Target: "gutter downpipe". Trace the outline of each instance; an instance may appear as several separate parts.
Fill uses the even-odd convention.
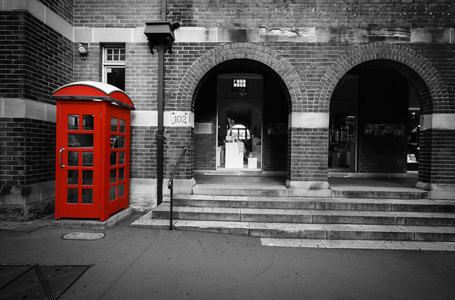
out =
[[[157,107],[158,111],[158,126],[156,139],[157,141],[157,205],[161,204],[163,200],[163,188],[164,166],[164,127],[163,123],[164,115],[164,58],[165,46],[161,43],[158,48],[158,103]],[[161,0],[160,17],[162,21],[166,21],[167,17],[167,0]]]

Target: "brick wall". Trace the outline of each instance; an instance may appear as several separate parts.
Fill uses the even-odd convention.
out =
[[[270,67],[284,80],[291,99],[293,112],[328,112],[333,89],[344,74],[360,63],[374,59],[393,59],[405,67],[401,74],[414,85],[423,87],[417,89],[424,113],[455,112],[455,86],[453,56],[455,46],[426,43],[410,43],[411,28],[447,28],[455,26],[455,5],[450,1],[414,1],[408,0],[372,1],[336,1],[320,0],[279,2],[275,1],[240,1],[186,0],[182,1],[170,0],[168,4],[168,19],[181,21],[183,26],[200,26],[226,28],[231,43],[174,43],[174,56],[166,55],[165,92],[165,109],[170,110],[193,110],[199,82],[207,72],[219,64],[230,59],[254,59]],[[158,1],[81,1],[75,1],[75,26],[104,27],[130,27],[143,26],[146,21],[159,19]],[[146,44],[127,44],[127,83],[126,91],[134,101],[138,110],[156,110],[157,56],[151,55]],[[326,177],[327,148],[313,148],[308,140],[297,129],[290,133],[291,143],[288,164],[294,170],[290,177],[310,180]],[[228,29],[290,29],[291,34],[296,27],[315,28],[329,34],[335,32],[341,35],[323,42],[290,42],[276,43],[273,38],[242,44],[248,37]],[[90,50],[93,55],[93,61],[77,61],[75,78],[100,80],[98,44],[90,44]],[[391,40],[381,35],[371,38],[365,37],[372,33],[382,32],[386,35],[392,32],[402,33],[404,37]],[[327,141],[325,131],[315,133],[310,130],[314,140],[318,140],[323,147]],[[350,29],[360,29],[364,38],[352,43],[352,36],[357,32]],[[135,176],[146,177],[150,170],[139,169]],[[303,166],[303,170],[294,166],[294,160]],[[138,141],[143,137],[132,135]],[[138,155],[144,157],[141,149]]]
[[[156,0],[118,0],[114,1],[110,0],[74,0],[74,25],[80,27],[112,27],[123,28],[145,26],[145,22],[147,22],[160,19],[159,6],[160,1]]]
[[[328,129],[301,129],[293,128],[290,132],[290,163],[288,172],[288,176],[291,181],[326,181],[328,172],[328,162],[327,158],[328,146]]]
[[[0,121],[0,158],[1,162],[0,173],[0,185],[4,185],[8,188],[15,186],[22,186],[51,180],[55,178],[55,123],[26,119],[14,119],[2,118]]]
[[[313,0],[303,1],[299,0],[279,1],[242,0],[238,1],[208,0],[168,0],[169,19],[180,20],[184,26],[230,27],[247,28],[263,26],[270,27],[318,26],[325,27],[356,27],[361,26],[371,28],[382,27],[386,28],[405,27],[437,27],[454,26],[455,6],[451,0],[441,1],[419,0],[397,0],[381,1],[373,0],[351,1]]]
[[[139,127],[131,126],[130,156],[130,178],[156,178],[156,165],[157,149],[156,134],[157,132],[156,127]]]
[[[434,184],[455,184],[455,131],[451,130],[426,130],[420,132],[419,144],[420,148],[419,155],[419,181]]]
[[[38,0],[66,21],[71,24],[73,24],[73,8],[74,8],[73,4],[74,0]]]
[[[188,179],[192,177],[192,171],[194,167],[193,157],[194,155],[194,149],[195,145],[193,144],[192,137],[194,133],[192,128],[180,127],[168,127],[165,133],[166,139],[164,145],[165,154],[164,163],[165,169],[164,171],[166,179],[170,177],[174,169],[178,159],[183,149],[186,148],[187,152],[183,158],[176,172],[176,179]]]
[[[58,87],[72,80],[72,58],[71,42],[46,26],[28,13],[21,11],[14,11],[10,12],[2,11],[0,17],[0,36],[3,40],[0,50],[0,59],[2,63],[0,77],[0,96],[11,98],[25,98],[42,102],[53,103],[50,99],[51,92]]]

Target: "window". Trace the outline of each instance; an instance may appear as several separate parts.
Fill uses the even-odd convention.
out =
[[[126,53],[124,45],[105,45],[103,48],[103,74],[102,78],[103,82],[113,85],[124,91],[125,89],[125,61]]]

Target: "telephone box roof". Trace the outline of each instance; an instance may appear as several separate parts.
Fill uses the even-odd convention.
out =
[[[104,83],[91,81],[81,81],[68,84],[61,87],[54,91],[52,95],[52,99],[59,100],[71,100],[92,101],[97,100],[114,102],[113,103],[130,109],[134,109],[134,104],[126,93],[120,89],[112,85]]]

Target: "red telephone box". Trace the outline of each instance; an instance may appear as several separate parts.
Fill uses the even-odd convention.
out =
[[[92,218],[104,221],[120,210],[128,208],[129,204],[130,112],[134,109],[134,105],[128,96],[121,90],[109,84],[87,81],[83,81],[66,85],[54,91],[52,98],[57,101],[56,172],[56,189],[55,218]]]

